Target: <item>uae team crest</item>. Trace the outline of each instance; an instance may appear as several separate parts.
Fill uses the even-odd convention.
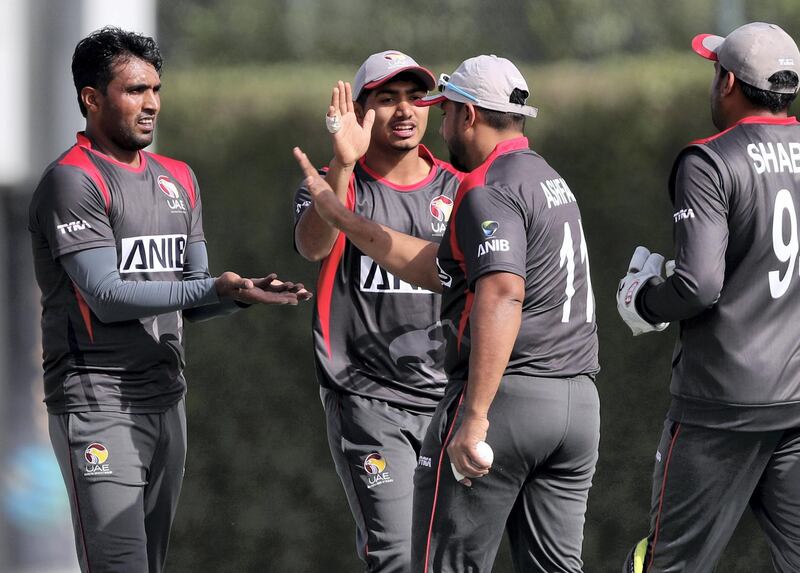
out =
[[[110,468],[109,464],[105,463],[109,460],[110,452],[103,444],[95,442],[90,444],[84,451],[84,458],[86,463],[84,476],[86,477],[111,475],[113,473]]]
[[[433,218],[431,225],[434,236],[443,236],[453,208],[453,200],[446,196],[440,195],[431,200],[429,207],[430,213]]]
[[[368,489],[387,483],[394,482],[387,469],[387,461],[379,452],[373,452],[366,457],[363,464],[364,469],[368,476]]]

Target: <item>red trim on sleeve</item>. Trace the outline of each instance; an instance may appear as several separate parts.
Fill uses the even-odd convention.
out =
[[[674,435],[671,440],[664,468],[664,476],[663,476],[654,531],[654,535],[650,553],[650,560],[646,568],[646,572],[652,567],[661,523],[662,512],[668,472],[672,454],[681,428],[680,424],[677,424]]]
[[[800,124],[795,116],[785,117],[755,116],[749,116],[741,119],[728,128],[716,134],[709,137],[692,141],[687,145],[705,144],[718,138],[742,124],[755,124],[778,125],[796,125]]]
[[[77,167],[87,174],[99,189],[104,199],[106,214],[110,213],[111,203],[111,196],[101,172],[89,157],[80,145],[75,145],[66,153],[58,163],[60,165],[67,165]]]
[[[83,297],[73,282],[72,287],[79,309],[81,315],[83,319],[90,341],[93,342],[93,328],[91,318],[91,310]]]
[[[329,255],[322,262],[317,284],[317,313],[323,338],[329,359],[331,357],[330,320],[332,296],[336,274],[339,268],[339,264],[344,253],[346,237],[344,233],[340,232]],[[351,174],[345,205],[352,212],[355,208],[355,175]]]
[[[705,38],[713,36],[712,34],[699,34],[693,38],[691,45],[693,51],[704,58],[714,61],[718,61],[718,57],[716,53],[710,50],[703,45],[703,41]]]
[[[439,485],[441,477],[442,465],[447,446],[453,431],[458,411],[464,399],[466,386],[461,393],[455,409],[453,412],[453,417],[442,445],[437,466],[437,472],[428,533],[426,544],[424,573],[428,572],[429,565],[430,551],[432,532],[439,490]]]
[[[196,201],[196,191],[191,173],[188,165],[181,161],[157,154],[147,152],[144,154],[150,157],[170,173],[184,188],[188,194],[191,207],[194,208]]]

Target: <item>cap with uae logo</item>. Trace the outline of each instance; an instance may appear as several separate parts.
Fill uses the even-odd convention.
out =
[[[756,88],[767,91],[792,94],[798,90],[796,86],[773,85],[770,79],[776,72],[791,71],[800,76],[800,52],[794,40],[782,29],[773,23],[753,22],[737,28],[726,37],[707,34],[696,35],[692,42],[692,48],[698,55],[713,61],[718,61],[721,66],[735,75],[739,80]]]
[[[357,72],[352,87],[352,96],[354,101],[358,99],[364,89],[373,89],[389,81],[400,73],[407,72],[415,75],[423,84],[427,90],[432,90],[437,83],[432,72],[421,66],[409,56],[398,51],[388,50],[369,56],[363,63]]]

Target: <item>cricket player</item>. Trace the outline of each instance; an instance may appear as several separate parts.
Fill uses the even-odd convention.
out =
[[[662,256],[638,247],[617,294],[619,313],[635,334],[663,330],[671,322],[679,322],[670,389],[672,399],[655,459],[649,535],[633,548],[623,568],[627,572],[672,572],[695,573],[713,571],[743,512],[749,504],[766,534],[776,572],[800,571],[800,336],[797,329],[800,318],[797,211],[800,200],[800,124],[787,112],[797,93],[800,56],[796,42],[775,24],[749,23],[722,37],[705,34],[693,38],[692,49],[715,64],[710,99],[712,120],[720,133],[691,143],[677,157],[668,186],[673,206],[674,272],[664,280],[661,275]]]
[[[495,56],[480,56],[464,61],[452,75],[439,77],[440,94],[421,101],[419,105],[441,104],[444,117],[441,130],[455,166],[470,172],[458,188],[455,206],[440,246],[399,232],[346,211],[298,148],[294,153],[303,168],[317,212],[387,270],[411,282],[443,294],[442,319],[452,322],[445,366],[448,384],[422,445],[415,482],[412,572],[490,572],[504,529],[508,531],[516,571],[580,571],[584,516],[599,443],[599,402],[594,380],[598,370],[596,329],[586,241],[576,198],[564,179],[533,150],[523,134],[525,117],[535,117],[538,110],[525,104],[530,92],[526,82],[512,62]],[[487,442],[494,452],[493,465],[482,455],[480,442]]]
[[[313,319],[315,360],[331,453],[357,526],[356,551],[368,571],[405,573],[409,570],[414,472],[425,432],[444,389],[445,328],[440,320],[440,296],[430,290],[412,285],[386,270],[316,213],[309,190],[304,186],[296,192],[295,246],[308,261],[321,260],[318,297]],[[352,86],[341,81],[334,89],[326,123],[331,134],[334,154],[327,177],[333,182],[345,171],[348,176],[333,185],[340,203],[348,210],[437,244],[444,234],[461,174],[420,143],[427,127],[428,109],[414,106],[436,84],[432,73],[403,53],[391,50],[369,55],[357,72]]]
[[[80,109],[86,120],[85,131],[77,134],[77,143],[47,167],[31,201],[29,219],[36,278],[41,291],[45,398],[52,444],[69,496],[79,563],[83,572],[141,573],[162,571],[184,472],[186,440],[183,318],[198,320],[226,314],[254,303],[295,305],[311,295],[299,284],[273,282],[275,275],[260,279],[245,279],[230,271],[211,278],[202,225],[202,202],[196,178],[186,163],[141,150],[151,144],[160,107],[160,53],[153,39],[108,26],[79,41],[73,56],[72,69]]]

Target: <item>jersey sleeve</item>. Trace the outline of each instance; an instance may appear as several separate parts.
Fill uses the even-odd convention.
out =
[[[728,241],[728,200],[724,191],[723,172],[711,157],[700,150],[690,148],[679,158],[672,184],[673,208],[673,232],[675,252],[675,273],[662,283],[647,287],[638,304],[645,318],[655,323],[686,319],[698,314],[715,303],[722,289],[725,271],[725,257]]]
[[[467,281],[470,289],[474,290],[475,282],[483,275],[492,272],[509,272],[525,278],[526,274],[527,242],[524,212],[511,195],[493,187],[477,187],[469,191],[462,200],[455,218],[457,242],[465,260]]]
[[[310,193],[303,180],[294,194],[294,222],[295,228],[298,223],[303,213],[312,206],[312,198]],[[318,172],[324,179],[327,173],[327,169],[319,169]]]
[[[202,201],[200,189],[196,176],[191,168],[188,168],[191,176],[195,195],[195,201],[191,215],[191,225],[190,234],[188,238],[188,244],[205,241],[202,218]]]
[[[105,200],[102,193],[88,174],[74,166],[54,166],[43,178],[34,195],[36,203],[30,222],[31,230],[39,232],[46,240],[54,259],[71,252],[106,246],[116,247],[116,243],[112,230]]]

